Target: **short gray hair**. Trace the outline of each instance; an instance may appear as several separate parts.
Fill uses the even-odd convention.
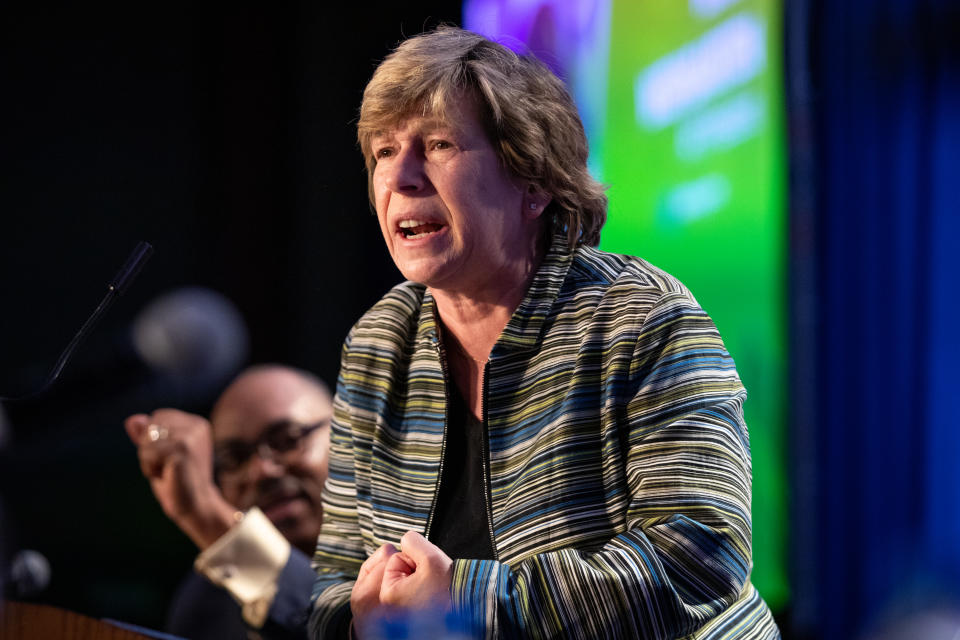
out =
[[[569,246],[599,244],[601,228],[606,220],[607,200],[603,187],[587,170],[587,139],[575,105],[562,81],[531,54],[520,55],[482,36],[455,27],[445,26],[402,42],[376,69],[364,92],[358,125],[358,138],[366,163],[372,203],[372,176],[376,163],[371,144],[372,138],[410,116],[434,116],[443,120],[447,105],[467,94],[476,100],[482,124],[504,167],[512,174],[553,198],[545,213],[566,235]]]

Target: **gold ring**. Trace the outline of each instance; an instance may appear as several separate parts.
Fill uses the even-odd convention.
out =
[[[150,441],[155,442],[159,440],[167,438],[169,434],[168,429],[162,426],[155,424],[151,424],[148,428],[147,433]]]

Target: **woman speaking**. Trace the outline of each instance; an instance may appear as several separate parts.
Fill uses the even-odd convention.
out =
[[[471,631],[485,637],[580,638],[779,638],[769,610],[751,584],[750,453],[742,412],[745,391],[713,323],[680,281],[637,258],[596,251],[606,212],[604,189],[588,174],[586,135],[564,84],[540,63],[467,31],[446,27],[405,41],[378,67],[364,93],[357,133],[369,174],[369,191],[389,253],[407,281],[395,287],[355,324],[345,342],[337,390],[323,525],[314,561],[318,574],[310,629],[315,638],[363,636],[382,612],[445,608],[469,622]]]

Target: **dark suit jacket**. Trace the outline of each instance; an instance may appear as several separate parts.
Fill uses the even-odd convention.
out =
[[[185,578],[175,593],[167,619],[167,631],[190,640],[243,640],[260,637],[269,640],[307,640],[306,621],[310,605],[311,589],[316,576],[310,566],[310,560],[299,550],[292,548],[290,557],[278,577],[278,590],[262,629],[253,629],[243,621],[240,606],[227,591],[215,585],[198,573],[192,572]]]

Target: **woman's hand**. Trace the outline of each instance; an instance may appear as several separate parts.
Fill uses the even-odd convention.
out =
[[[393,544],[384,544],[362,564],[351,593],[350,605],[353,616],[354,628],[361,638],[363,630],[381,607],[380,593],[385,569],[390,558],[399,552]]]
[[[363,563],[352,591],[351,600],[355,638],[362,638],[369,626],[377,621],[378,617],[423,611],[441,614],[451,607],[450,590],[453,572],[453,561],[441,550],[416,532],[409,531],[401,538],[401,551],[390,544],[383,545]]]
[[[401,539],[401,551],[391,556],[385,565],[380,593],[380,602],[388,606],[406,609],[433,609],[441,611],[449,610],[451,603],[450,592],[453,574],[453,561],[438,547],[418,533],[409,530]]]

